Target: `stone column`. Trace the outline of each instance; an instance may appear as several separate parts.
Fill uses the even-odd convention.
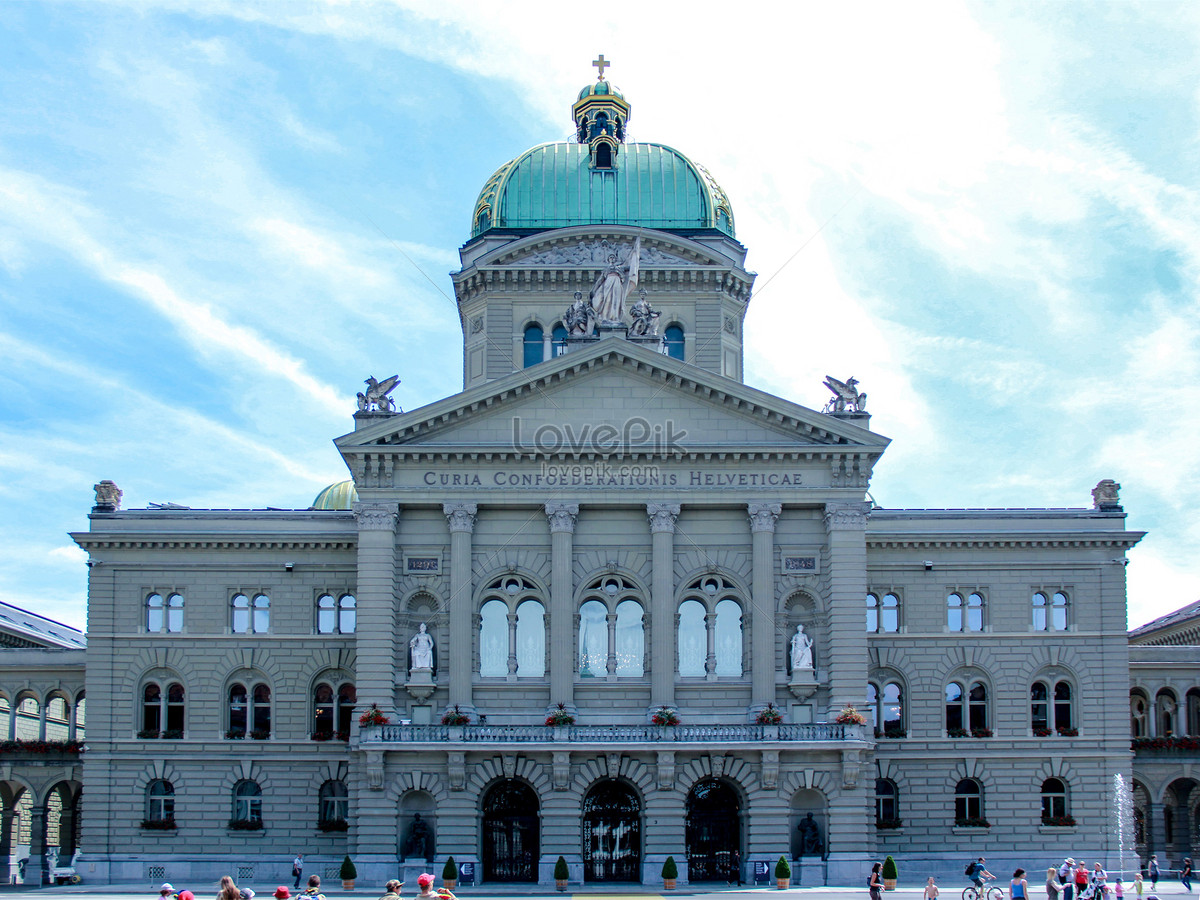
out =
[[[544,507],[551,536],[550,637],[550,707],[560,702],[573,711],[574,657],[572,636],[574,615],[573,602],[573,533],[580,506],[574,503],[547,502]]]
[[[680,511],[680,505],[656,502],[647,504],[647,512],[652,539],[652,570],[651,603],[652,632],[651,641],[651,708],[674,705],[674,679],[675,659],[673,622],[674,578],[674,535],[675,523]]]
[[[867,676],[867,658],[865,628],[866,563],[865,530],[868,506],[862,502],[838,502],[826,504],[824,519],[828,538],[829,578],[829,649],[823,665],[829,687],[829,717],[833,718],[847,704],[860,705]]]
[[[457,704],[465,711],[473,711],[472,680],[473,665],[471,651],[472,643],[472,535],[478,508],[476,503],[444,503],[443,509],[448,521],[451,540],[449,619],[450,617],[450,644],[443,655],[443,665],[450,673],[449,702],[451,706]],[[458,659],[451,659],[452,654]]]
[[[781,512],[781,503],[750,503],[748,507],[750,529],[752,534],[752,652],[751,659],[752,681],[752,712],[756,712],[775,700],[775,630],[774,534],[776,521]]]
[[[46,810],[45,805],[34,805],[30,812],[30,852],[25,871],[25,883],[39,885],[49,883],[49,872],[45,854],[46,824]]]
[[[397,502],[356,502],[353,510],[358,527],[355,645],[356,649],[356,685],[359,704],[365,706],[375,702],[386,715],[395,719],[395,670],[397,649],[395,641],[395,589]],[[402,653],[400,659],[403,667],[405,657]]]
[[[712,681],[716,679],[716,638],[715,634],[716,614],[713,610],[705,613],[706,647],[705,666],[706,680]]]
[[[608,651],[606,663],[607,680],[612,681],[616,679],[617,665],[616,647],[617,631],[617,616],[615,612],[609,612],[606,616],[606,625],[608,644]]]

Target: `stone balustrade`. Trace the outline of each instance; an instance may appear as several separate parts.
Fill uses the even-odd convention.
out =
[[[428,744],[439,743],[494,744],[524,743],[632,744],[643,743],[703,744],[820,743],[865,741],[863,726],[835,723],[780,725],[734,724],[695,724],[671,726],[639,725],[575,725],[565,726],[525,725],[387,725],[362,727],[359,736],[360,744]]]

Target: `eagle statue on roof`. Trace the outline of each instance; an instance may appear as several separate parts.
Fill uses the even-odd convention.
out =
[[[867,394],[858,390],[858,381],[853,376],[844,382],[827,375],[823,383],[835,396],[830,399],[822,410],[823,413],[865,412]]]

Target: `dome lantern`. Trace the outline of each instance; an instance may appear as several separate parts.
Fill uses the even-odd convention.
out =
[[[614,169],[618,164],[621,146],[624,142],[627,124],[630,114],[630,106],[619,90],[604,79],[604,69],[611,64],[601,55],[592,63],[599,71],[596,82],[585,86],[580,92],[577,100],[572,106],[572,115],[575,123],[577,143],[589,145],[592,169]]]

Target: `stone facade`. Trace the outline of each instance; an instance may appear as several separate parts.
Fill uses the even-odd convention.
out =
[[[225,872],[258,884],[286,882],[294,853],[306,853],[306,872],[332,876],[347,853],[368,885],[456,859],[464,880],[549,882],[560,855],[575,881],[659,882],[664,859],[674,856],[682,881],[724,881],[791,855],[798,883],[861,883],[873,859],[890,852],[905,873],[956,875],[965,858],[984,852],[997,866],[1111,852],[1107,787],[1130,768],[1124,555],[1142,536],[1127,530],[1114,485],[1090,509],[883,510],[867,502],[871,471],[887,446],[864,411],[820,413],[742,383],[742,326],[752,286],[727,200],[709,174],[671,150],[686,196],[658,198],[654,229],[618,220],[566,218],[505,228],[508,165],[487,183],[454,283],[464,340],[464,391],[410,413],[362,409],[337,445],[353,478],[353,508],[245,511],[96,508],[76,540],[90,556],[86,689],[93,705],[83,777],[88,800],[81,841],[97,881],[210,880]],[[560,318],[603,274],[609,252],[658,315],[661,335],[632,333],[627,319],[568,336]],[[663,187],[633,163],[669,159],[664,149],[625,149],[621,128],[578,121],[580,142],[598,141],[565,178],[614,194],[643,177],[643,203]],[[410,642],[423,624],[433,641],[432,665],[412,665]],[[812,666],[791,663],[798,626],[812,639]]]

